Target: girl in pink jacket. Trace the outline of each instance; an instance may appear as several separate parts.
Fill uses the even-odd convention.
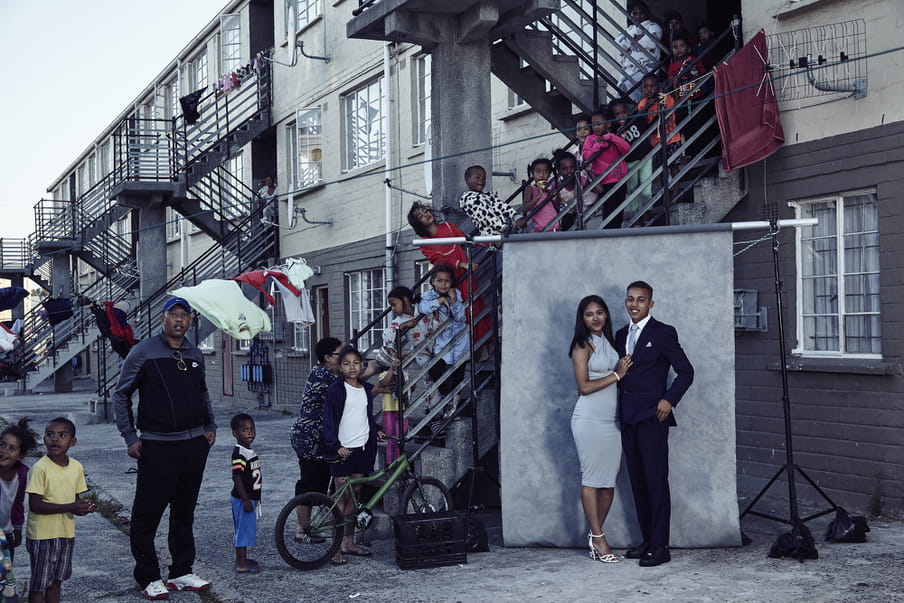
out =
[[[625,187],[617,185],[627,173],[627,166],[622,157],[630,150],[630,144],[618,135],[609,132],[613,117],[607,109],[595,112],[591,117],[593,133],[586,138],[582,150],[583,163],[591,173],[591,180],[607,172],[612,164],[618,164],[592,189],[602,197],[608,196],[604,204],[601,218],[605,219],[613,213],[612,219],[607,223],[606,228],[620,228],[622,211],[618,209],[625,199],[626,193]]]

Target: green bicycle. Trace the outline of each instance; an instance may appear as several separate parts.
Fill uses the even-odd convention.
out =
[[[291,499],[280,512],[275,525],[275,544],[281,556],[288,565],[301,570],[311,570],[323,566],[339,551],[346,527],[354,523],[356,531],[366,529],[373,521],[373,509],[395,483],[400,482],[404,485],[402,499],[401,512],[408,514],[427,513],[452,510],[452,502],[448,488],[438,478],[417,475],[403,451],[399,457],[384,469],[366,477],[346,479],[345,483],[329,496],[315,492],[303,493]],[[361,504],[355,492],[354,486],[377,482],[385,478],[384,482],[366,503]],[[345,518],[340,511],[339,502],[346,495],[350,496],[355,512],[354,517]],[[400,449],[404,440],[397,438],[391,438],[400,442]]]

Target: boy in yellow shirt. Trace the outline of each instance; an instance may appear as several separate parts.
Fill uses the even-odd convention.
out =
[[[50,421],[45,430],[44,438],[47,454],[34,464],[29,474],[29,481],[26,491],[29,497],[29,510],[26,533],[26,545],[30,558],[31,574],[29,586],[29,603],[54,603],[61,600],[61,582],[71,577],[75,530],[74,514],[81,516],[97,510],[94,501],[79,500],[78,495],[88,490],[82,465],[77,461],[68,457],[68,450],[76,444],[75,425],[66,418],[59,417]]]

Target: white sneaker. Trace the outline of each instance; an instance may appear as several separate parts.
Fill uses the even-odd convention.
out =
[[[156,580],[149,583],[141,592],[142,596],[150,600],[154,600],[167,599],[169,596],[169,592],[162,580]]]
[[[211,583],[192,573],[175,578],[168,579],[166,583],[166,588],[170,590],[176,590],[180,591],[184,590],[191,591],[200,591],[210,587]]]

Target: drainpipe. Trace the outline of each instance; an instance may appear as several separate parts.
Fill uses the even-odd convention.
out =
[[[383,110],[385,129],[384,133],[386,144],[385,152],[384,175],[386,179],[392,179],[392,165],[393,150],[392,139],[393,125],[390,99],[392,90],[391,77],[391,42],[387,42],[384,46],[383,58],[384,86]],[[386,185],[385,192],[385,281],[387,294],[394,285],[393,252],[394,251],[392,209],[392,189]]]

